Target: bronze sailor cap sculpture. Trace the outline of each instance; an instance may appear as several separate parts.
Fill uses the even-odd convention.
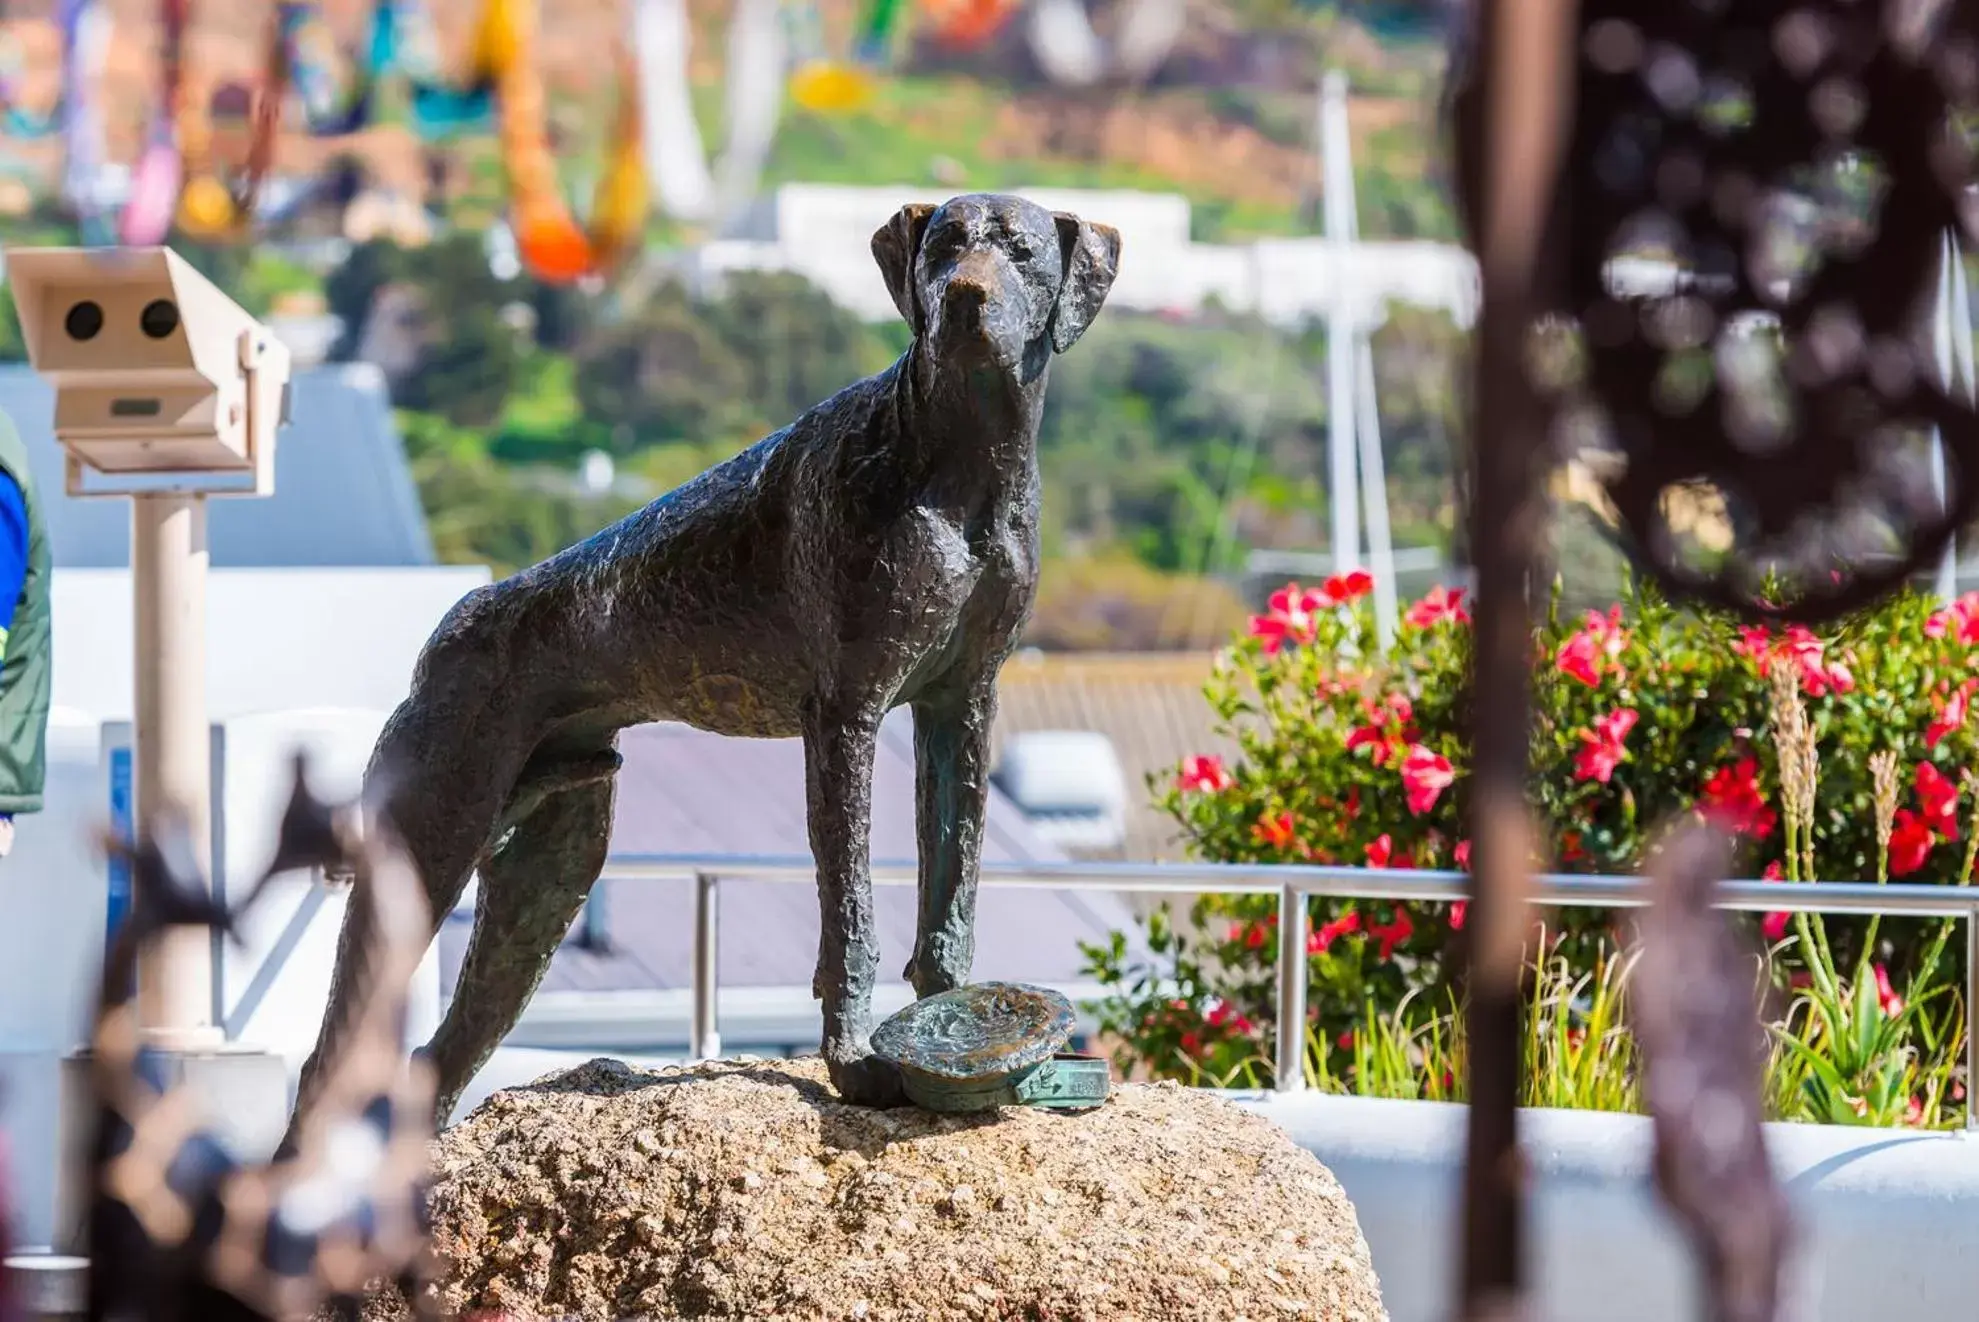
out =
[[[871,1040],[875,1053],[898,1068],[908,1098],[926,1110],[951,1113],[975,1112],[1016,1105],[1082,1110],[1104,1104],[1110,1088],[1106,1060],[1063,1051],[1076,1023],[1071,1003],[1056,991],[1010,983],[992,982],[958,988],[915,1001],[877,1027]]]

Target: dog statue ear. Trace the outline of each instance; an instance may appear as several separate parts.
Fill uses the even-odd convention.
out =
[[[924,330],[924,321],[913,287],[914,260],[929,219],[935,208],[926,203],[908,203],[872,236],[871,249],[892,300],[915,334]]]
[[[1117,272],[1121,243],[1119,232],[1111,226],[1083,221],[1071,213],[1053,212],[1064,263],[1063,281],[1049,326],[1053,349],[1061,354],[1080,338],[1096,317],[1111,288]]]

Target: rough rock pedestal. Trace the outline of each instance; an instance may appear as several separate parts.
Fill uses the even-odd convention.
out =
[[[440,1303],[450,1313],[495,1309],[520,1318],[824,1320],[1020,1319],[1386,1322],[1378,1285],[1353,1209],[1333,1175],[1270,1123],[1208,1094],[1172,1085],[1122,1085],[1101,1110],[1075,1114],[1014,1107],[973,1117],[855,1107],[836,1099],[820,1060],[729,1061],[650,1074],[604,1058],[493,1097],[438,1140],[434,1245],[449,1262]]]

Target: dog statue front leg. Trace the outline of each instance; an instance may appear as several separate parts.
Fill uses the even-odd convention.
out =
[[[875,1106],[898,1105],[905,1099],[897,1071],[871,1054],[871,996],[879,963],[869,864],[870,800],[880,713],[813,703],[804,719],[809,837],[817,871],[821,925],[820,955],[812,990],[823,1002],[824,1033],[822,1051],[834,1086],[846,1101]]]
[[[916,946],[904,973],[920,998],[966,985],[973,960],[975,907],[988,787],[990,733],[995,707],[994,677],[956,692],[945,692],[914,704],[917,795],[916,808],[919,865]]]

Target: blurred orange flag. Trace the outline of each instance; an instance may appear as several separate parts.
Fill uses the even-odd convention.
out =
[[[922,0],[923,9],[930,19],[939,38],[954,45],[972,46],[990,38],[1011,16],[1017,7],[1013,0]]]
[[[595,191],[589,228],[579,226],[562,195],[546,127],[546,101],[541,77],[531,57],[537,21],[534,0],[489,0],[475,56],[496,79],[499,134],[511,199],[511,219],[520,260],[532,276],[552,284],[567,284],[586,276],[609,274],[638,245],[648,209],[649,191],[645,168],[636,75],[629,52],[622,44],[617,53],[621,92],[612,128],[608,163]]]

